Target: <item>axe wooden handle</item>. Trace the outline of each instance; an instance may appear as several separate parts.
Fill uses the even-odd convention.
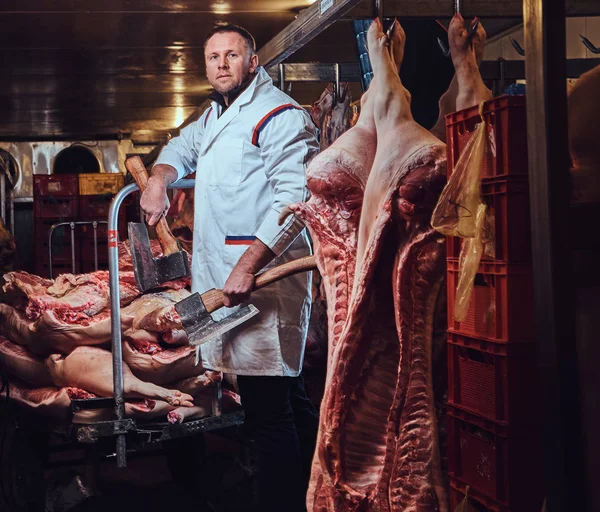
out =
[[[256,277],[254,290],[258,290],[282,279],[298,273],[314,270],[317,268],[315,255],[301,258],[278,266],[270,269],[260,274]],[[223,291],[219,289],[211,289],[200,296],[208,313],[210,313],[224,306],[223,299]]]
[[[180,251],[180,249],[177,241],[172,234],[165,218],[163,214],[159,220],[155,227],[158,238],[163,251],[164,256],[176,253]],[[144,192],[146,188],[148,180],[148,174],[144,165],[140,157],[137,155],[126,160],[125,164],[127,169],[133,177],[141,191]]]

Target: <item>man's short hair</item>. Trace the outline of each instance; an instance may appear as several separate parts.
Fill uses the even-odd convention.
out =
[[[241,26],[232,24],[225,23],[217,24],[212,28],[204,42],[204,49],[206,49],[207,44],[211,37],[219,33],[236,33],[240,35],[245,41],[246,45],[253,55],[256,51],[256,45],[254,37],[245,29]]]

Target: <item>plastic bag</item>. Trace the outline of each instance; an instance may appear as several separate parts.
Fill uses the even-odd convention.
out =
[[[456,293],[454,313],[454,321],[463,322],[467,313],[475,276],[478,270],[484,247],[484,226],[491,227],[490,221],[486,222],[486,205],[482,202],[481,181],[485,159],[487,138],[486,124],[483,114],[483,101],[479,106],[480,123],[464,149],[440,197],[432,215],[431,224],[434,229],[447,236],[456,236],[464,238],[459,259],[459,278]],[[493,240],[493,236],[485,229],[485,241]]]
[[[467,486],[465,494],[465,498],[461,501],[455,509],[454,512],[475,512],[473,508],[470,504],[469,497],[470,486]]]
[[[432,215],[431,224],[433,228],[444,235],[468,238],[474,237],[476,233],[476,217],[478,206],[481,201],[481,178],[485,161],[486,141],[486,125],[483,115],[483,102],[479,107],[479,113],[481,120],[474,133],[464,149],[457,163],[455,168],[442,192]]]
[[[454,317],[455,321],[460,322],[465,321],[475,277],[477,273],[482,255],[484,246],[482,238],[483,225],[486,217],[486,205],[480,202],[477,209],[475,228],[476,233],[474,237],[465,239],[462,245],[459,260],[459,267],[460,271],[458,281],[455,300]]]

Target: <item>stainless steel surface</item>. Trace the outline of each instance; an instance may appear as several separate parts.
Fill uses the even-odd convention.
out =
[[[113,361],[113,380],[115,408],[115,414],[118,420],[124,420],[124,398],[123,394],[122,351],[120,296],[118,257],[118,214],[122,203],[129,194],[139,190],[136,184],[132,183],[126,186],[117,193],[111,203],[108,219],[108,242],[109,276],[111,323],[111,346]],[[126,443],[124,434],[119,434],[117,438],[116,452],[117,456],[117,466],[126,467]],[[193,188],[194,180],[184,179],[170,185],[169,189],[180,188]]]
[[[207,311],[205,306],[199,293],[193,293],[193,294],[175,304],[175,309],[180,317],[183,327],[187,334],[190,345],[200,346],[211,341],[241,324],[255,315],[259,312],[257,308],[251,304],[243,307],[219,321],[215,321]]]
[[[314,39],[353,7],[357,5],[362,0],[336,0],[326,11],[322,10],[322,2],[315,2],[309,7],[298,13],[297,17],[287,26],[277,34],[264,46],[258,52],[259,60],[267,69],[284,61],[290,56]],[[323,59],[322,54],[318,60]]]
[[[6,178],[4,173],[0,171],[0,217],[6,226],[6,205],[7,201],[6,192]]]
[[[75,225],[74,221],[69,223],[70,229],[71,246],[72,268],[72,273],[76,275],[76,264],[75,243]]]
[[[98,222],[94,221],[92,224],[93,228],[93,235],[94,257],[94,268],[97,272],[98,268],[98,253],[97,236],[97,232]]]
[[[285,82],[286,78],[285,71],[285,67],[283,63],[280,63],[278,67],[278,74],[279,86],[280,90],[285,91]]]
[[[10,214],[11,229],[11,233],[15,234],[15,211],[14,204],[15,206],[14,194],[14,190],[11,189],[9,196]]]
[[[183,252],[180,247],[178,252],[154,258],[151,248],[147,227],[145,223],[129,222],[128,227],[129,242],[130,248],[135,280],[140,291],[145,292],[158,286],[163,283],[184,277],[189,276],[190,272],[189,263],[187,253]]]
[[[358,65],[354,62],[345,62],[341,63],[290,63],[280,64],[279,68],[272,68],[267,71],[276,84],[280,82],[280,74],[279,69],[283,64],[284,70],[285,81],[292,82],[335,82],[336,76],[336,65],[339,66],[339,80],[342,82],[360,82],[360,71]]]
[[[340,77],[340,67],[339,63],[335,63],[337,64],[334,64],[334,105],[341,101]]]
[[[118,216],[120,207],[126,196],[139,189],[136,184],[129,184],[122,189],[114,197],[109,210],[108,225],[109,277],[111,322],[111,346],[113,361],[113,383],[115,407],[115,415],[118,420],[124,420],[124,407],[123,384],[121,332],[120,296],[118,261]],[[117,465],[121,467],[126,467],[126,436],[122,434],[117,436],[116,443]]]

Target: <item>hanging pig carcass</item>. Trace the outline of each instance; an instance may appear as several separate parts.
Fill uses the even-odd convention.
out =
[[[368,92],[363,96],[358,123],[312,161],[306,173],[312,196],[308,203],[292,206],[292,210],[307,223],[313,239],[319,268],[323,276],[328,302],[329,355],[326,388],[321,410],[320,430],[307,501],[309,511],[372,511],[445,510],[446,499],[439,448],[438,425],[445,384],[444,371],[439,372],[440,382],[434,382],[434,365],[444,346],[445,303],[444,270],[445,252],[442,238],[429,227],[429,217],[445,181],[445,145],[412,120],[408,92],[403,88],[397,74],[403,51],[403,32],[398,26],[392,40],[392,60],[379,25],[375,24],[369,32],[369,46],[375,77]]]

